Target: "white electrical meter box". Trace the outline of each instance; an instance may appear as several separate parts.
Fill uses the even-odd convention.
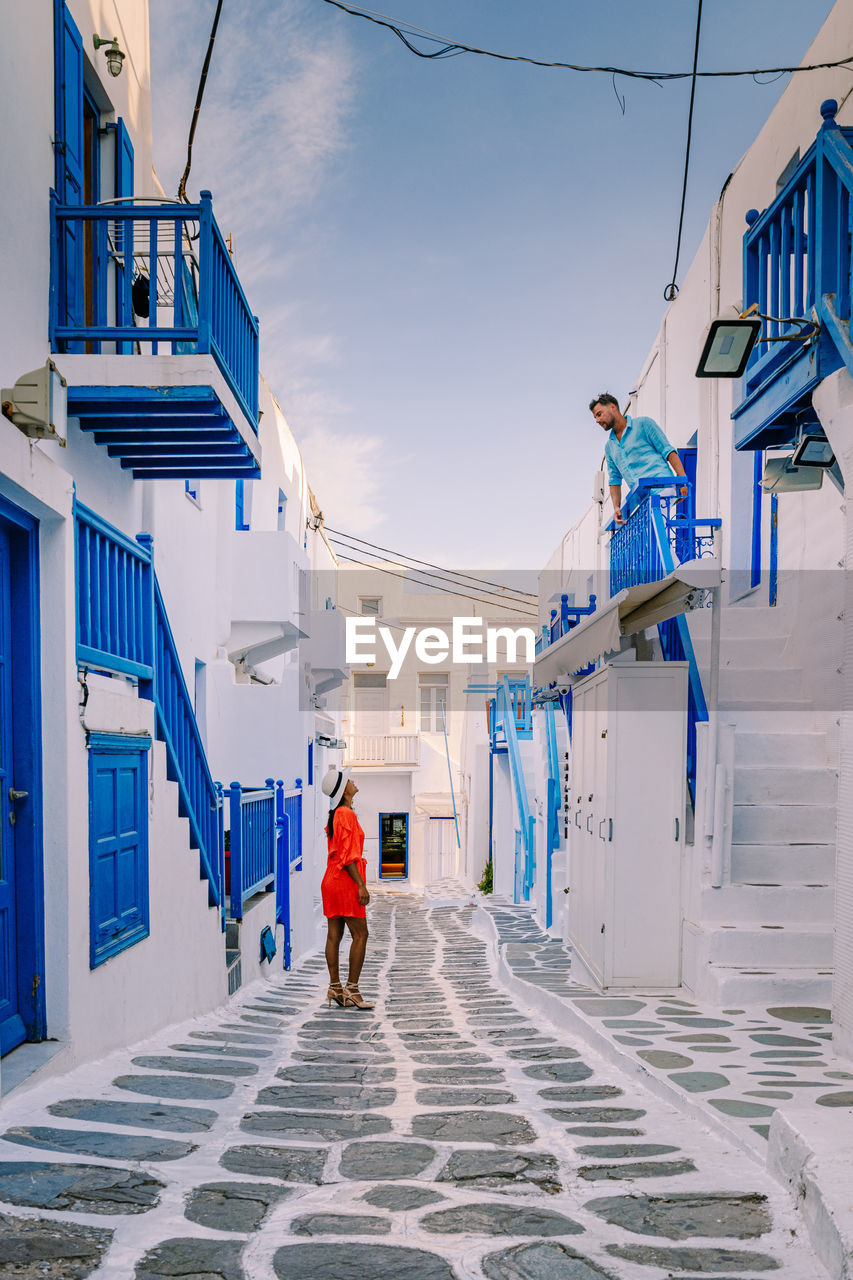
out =
[[[569,942],[600,988],[669,988],[681,985],[681,879],[686,791],[686,718],[688,679],[686,662],[616,662],[579,681],[573,688],[569,924]]]

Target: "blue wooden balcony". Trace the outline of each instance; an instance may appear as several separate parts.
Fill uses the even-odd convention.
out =
[[[851,341],[851,191],[853,187],[853,129],[839,127],[834,119],[838,105],[831,99],[821,105],[823,124],[815,140],[776,199],[765,211],[749,210],[744,240],[743,309],[755,307],[765,321],[742,381],[740,402],[732,413],[736,449],[757,450],[794,444],[799,426],[818,419],[812,407],[812,393],[824,378],[845,365],[853,375],[853,345]],[[797,338],[803,328],[791,322],[796,318],[817,323],[820,329],[806,341]]]
[[[124,199],[95,206],[61,205],[51,193],[51,254],[50,343],[68,383],[68,413],[136,478],[250,478],[260,475],[258,432],[258,322],[249,307],[226,244],[214,218],[210,193],[203,192],[197,205]]]

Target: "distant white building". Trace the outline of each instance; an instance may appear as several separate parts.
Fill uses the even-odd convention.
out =
[[[341,754],[336,690],[343,679],[343,633],[332,590],[318,598],[317,572],[333,583],[336,560],[323,536],[297,444],[258,369],[258,328],[206,193],[196,205],[166,200],[153,177],[147,4],[57,0],[52,6],[6,6],[0,16],[6,114],[0,145],[4,172],[15,177],[4,198],[0,335],[0,753],[2,878],[0,882],[0,1039],[4,1089],[49,1059],[68,1067],[220,1002],[238,985],[265,971],[273,938],[279,966],[315,944],[325,844],[319,833],[314,778]]]
[[[635,832],[613,831],[614,807],[650,763],[643,749],[618,755],[629,713],[596,722],[586,702],[579,725],[572,706],[603,667],[681,662],[688,673],[684,750],[679,767],[684,802],[665,818],[680,880],[677,981],[707,1001],[834,1003],[839,1050],[853,1052],[853,751],[847,693],[853,667],[853,599],[847,587],[851,543],[844,489],[853,460],[853,364],[850,256],[853,119],[846,68],[793,76],[760,134],[724,184],[698,253],[656,336],[625,407],[628,414],[653,416],[681,454],[692,486],[689,508],[676,508],[672,489],[653,485],[632,493],[628,523],[614,531],[605,475],[592,476],[594,497],[552,554],[541,575],[540,619],[546,630],[534,668],[534,770],[526,775],[534,817],[535,877],[527,892],[543,921],[579,944],[568,901],[577,893],[576,911],[602,910],[600,934],[607,939],[615,906],[609,845],[642,833],[661,803],[659,787],[634,794]],[[742,378],[695,377],[709,322],[753,308],[762,317],[760,338]],[[838,0],[803,61],[817,63],[853,55],[853,4]],[[633,905],[653,933],[660,904],[652,853]],[[576,420],[598,431],[585,406],[600,387],[577,388]],[[597,890],[585,881],[585,866],[606,868]],[[595,594],[595,613],[578,614]],[[670,858],[659,841],[658,868]]]
[[[511,598],[502,604],[499,591],[462,581],[458,597],[449,585],[429,587],[427,575],[401,571],[400,563],[391,561],[369,569],[341,565],[339,604],[363,659],[352,661],[342,711],[347,763],[360,790],[356,805],[366,835],[365,850],[370,880],[386,889],[422,892],[454,879],[469,887],[480,879],[488,860],[488,763],[485,692],[493,687],[498,674],[524,672],[524,650],[497,633],[499,628],[534,627],[527,611],[516,613]],[[490,628],[494,653],[490,661]]]

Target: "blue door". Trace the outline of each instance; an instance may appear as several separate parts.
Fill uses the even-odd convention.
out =
[[[18,806],[10,794],[16,788],[12,767],[13,756],[11,582],[11,550],[9,537],[0,526],[0,816],[0,956],[0,1053],[6,1053],[27,1038],[18,1002],[19,989],[16,888],[15,830]]]
[[[56,0],[55,15],[55,129],[56,189],[59,202],[66,205],[78,205],[84,203],[85,162],[84,125],[83,60],[82,37],[63,0]],[[84,240],[82,221],[65,221],[60,244],[61,287],[58,307],[60,324],[82,326],[85,322]],[[66,349],[77,352],[85,349],[81,343],[68,343]]]

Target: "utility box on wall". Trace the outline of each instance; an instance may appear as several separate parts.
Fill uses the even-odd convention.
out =
[[[600,988],[677,987],[680,982],[681,879],[686,782],[686,749],[687,663],[612,663],[575,684],[573,692],[569,941]]]

